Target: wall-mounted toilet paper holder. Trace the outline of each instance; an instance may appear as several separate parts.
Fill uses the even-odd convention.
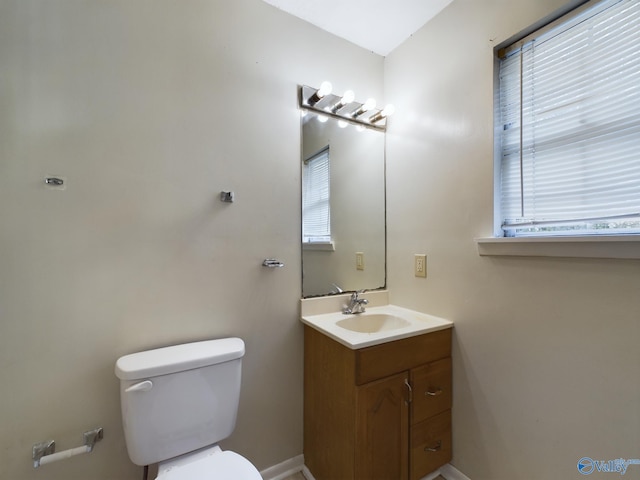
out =
[[[83,433],[84,445],[79,447],[74,448],[55,453],[55,441],[51,440],[40,442],[33,445],[32,450],[32,458],[34,461],[34,469],[42,465],[71,457],[77,455],[85,453],[90,453],[97,442],[103,439],[103,427],[98,428]]]

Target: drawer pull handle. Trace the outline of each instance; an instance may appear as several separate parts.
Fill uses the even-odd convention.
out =
[[[440,387],[429,387],[425,393],[426,396],[438,396],[442,394],[443,393],[443,389]]]
[[[434,447],[425,447],[424,450],[426,452],[437,452],[441,450],[442,448],[442,441],[439,440]]]

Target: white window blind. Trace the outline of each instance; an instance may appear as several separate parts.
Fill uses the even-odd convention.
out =
[[[330,209],[330,174],[329,149],[328,147],[303,162],[303,204],[302,208],[303,230],[303,242],[308,243],[331,242]]]
[[[611,0],[592,3],[505,49],[499,61],[499,107],[497,119],[501,143],[499,198],[504,236],[532,235],[640,233],[640,0]]]

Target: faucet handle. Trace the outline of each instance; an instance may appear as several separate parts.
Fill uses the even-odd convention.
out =
[[[353,292],[351,296],[352,300],[359,300],[359,295],[360,295],[366,292],[366,289],[360,289],[362,290],[357,290]]]

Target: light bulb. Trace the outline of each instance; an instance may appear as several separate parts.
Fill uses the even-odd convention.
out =
[[[331,83],[327,81],[323,81],[319,89],[314,92],[308,99],[306,103],[311,106],[313,106],[317,103],[323,98],[327,95],[331,93],[332,87]]]
[[[321,84],[320,88],[317,93],[318,97],[322,98],[326,95],[330,94],[332,90],[332,85],[329,81],[325,81]]]
[[[394,105],[390,104],[387,104],[381,113],[384,117],[387,117],[393,115],[395,111],[395,109]]]
[[[392,104],[388,104],[384,109],[376,114],[371,116],[369,119],[369,123],[374,123],[382,120],[391,115],[395,112],[395,108]]]
[[[351,90],[347,90],[344,94],[340,102],[344,105],[348,104],[354,101],[355,97],[355,93]]]
[[[325,115],[318,115],[318,121],[322,123],[324,123],[328,121],[329,117]]]
[[[344,94],[340,100],[336,103],[335,103],[331,109],[326,109],[332,113],[336,113],[337,112],[348,104],[354,101],[355,95],[353,91],[349,90],[344,93]]]
[[[375,108],[376,103],[375,99],[371,98],[369,98],[363,105],[352,113],[352,117],[355,118],[361,115],[365,112],[374,108]]]
[[[376,100],[373,98],[369,98],[364,104],[362,108],[363,108],[363,111],[367,111],[372,109],[376,107]]]
[[[339,120],[338,122],[338,126],[341,128],[346,128],[348,126],[348,122],[347,122],[343,120]]]

